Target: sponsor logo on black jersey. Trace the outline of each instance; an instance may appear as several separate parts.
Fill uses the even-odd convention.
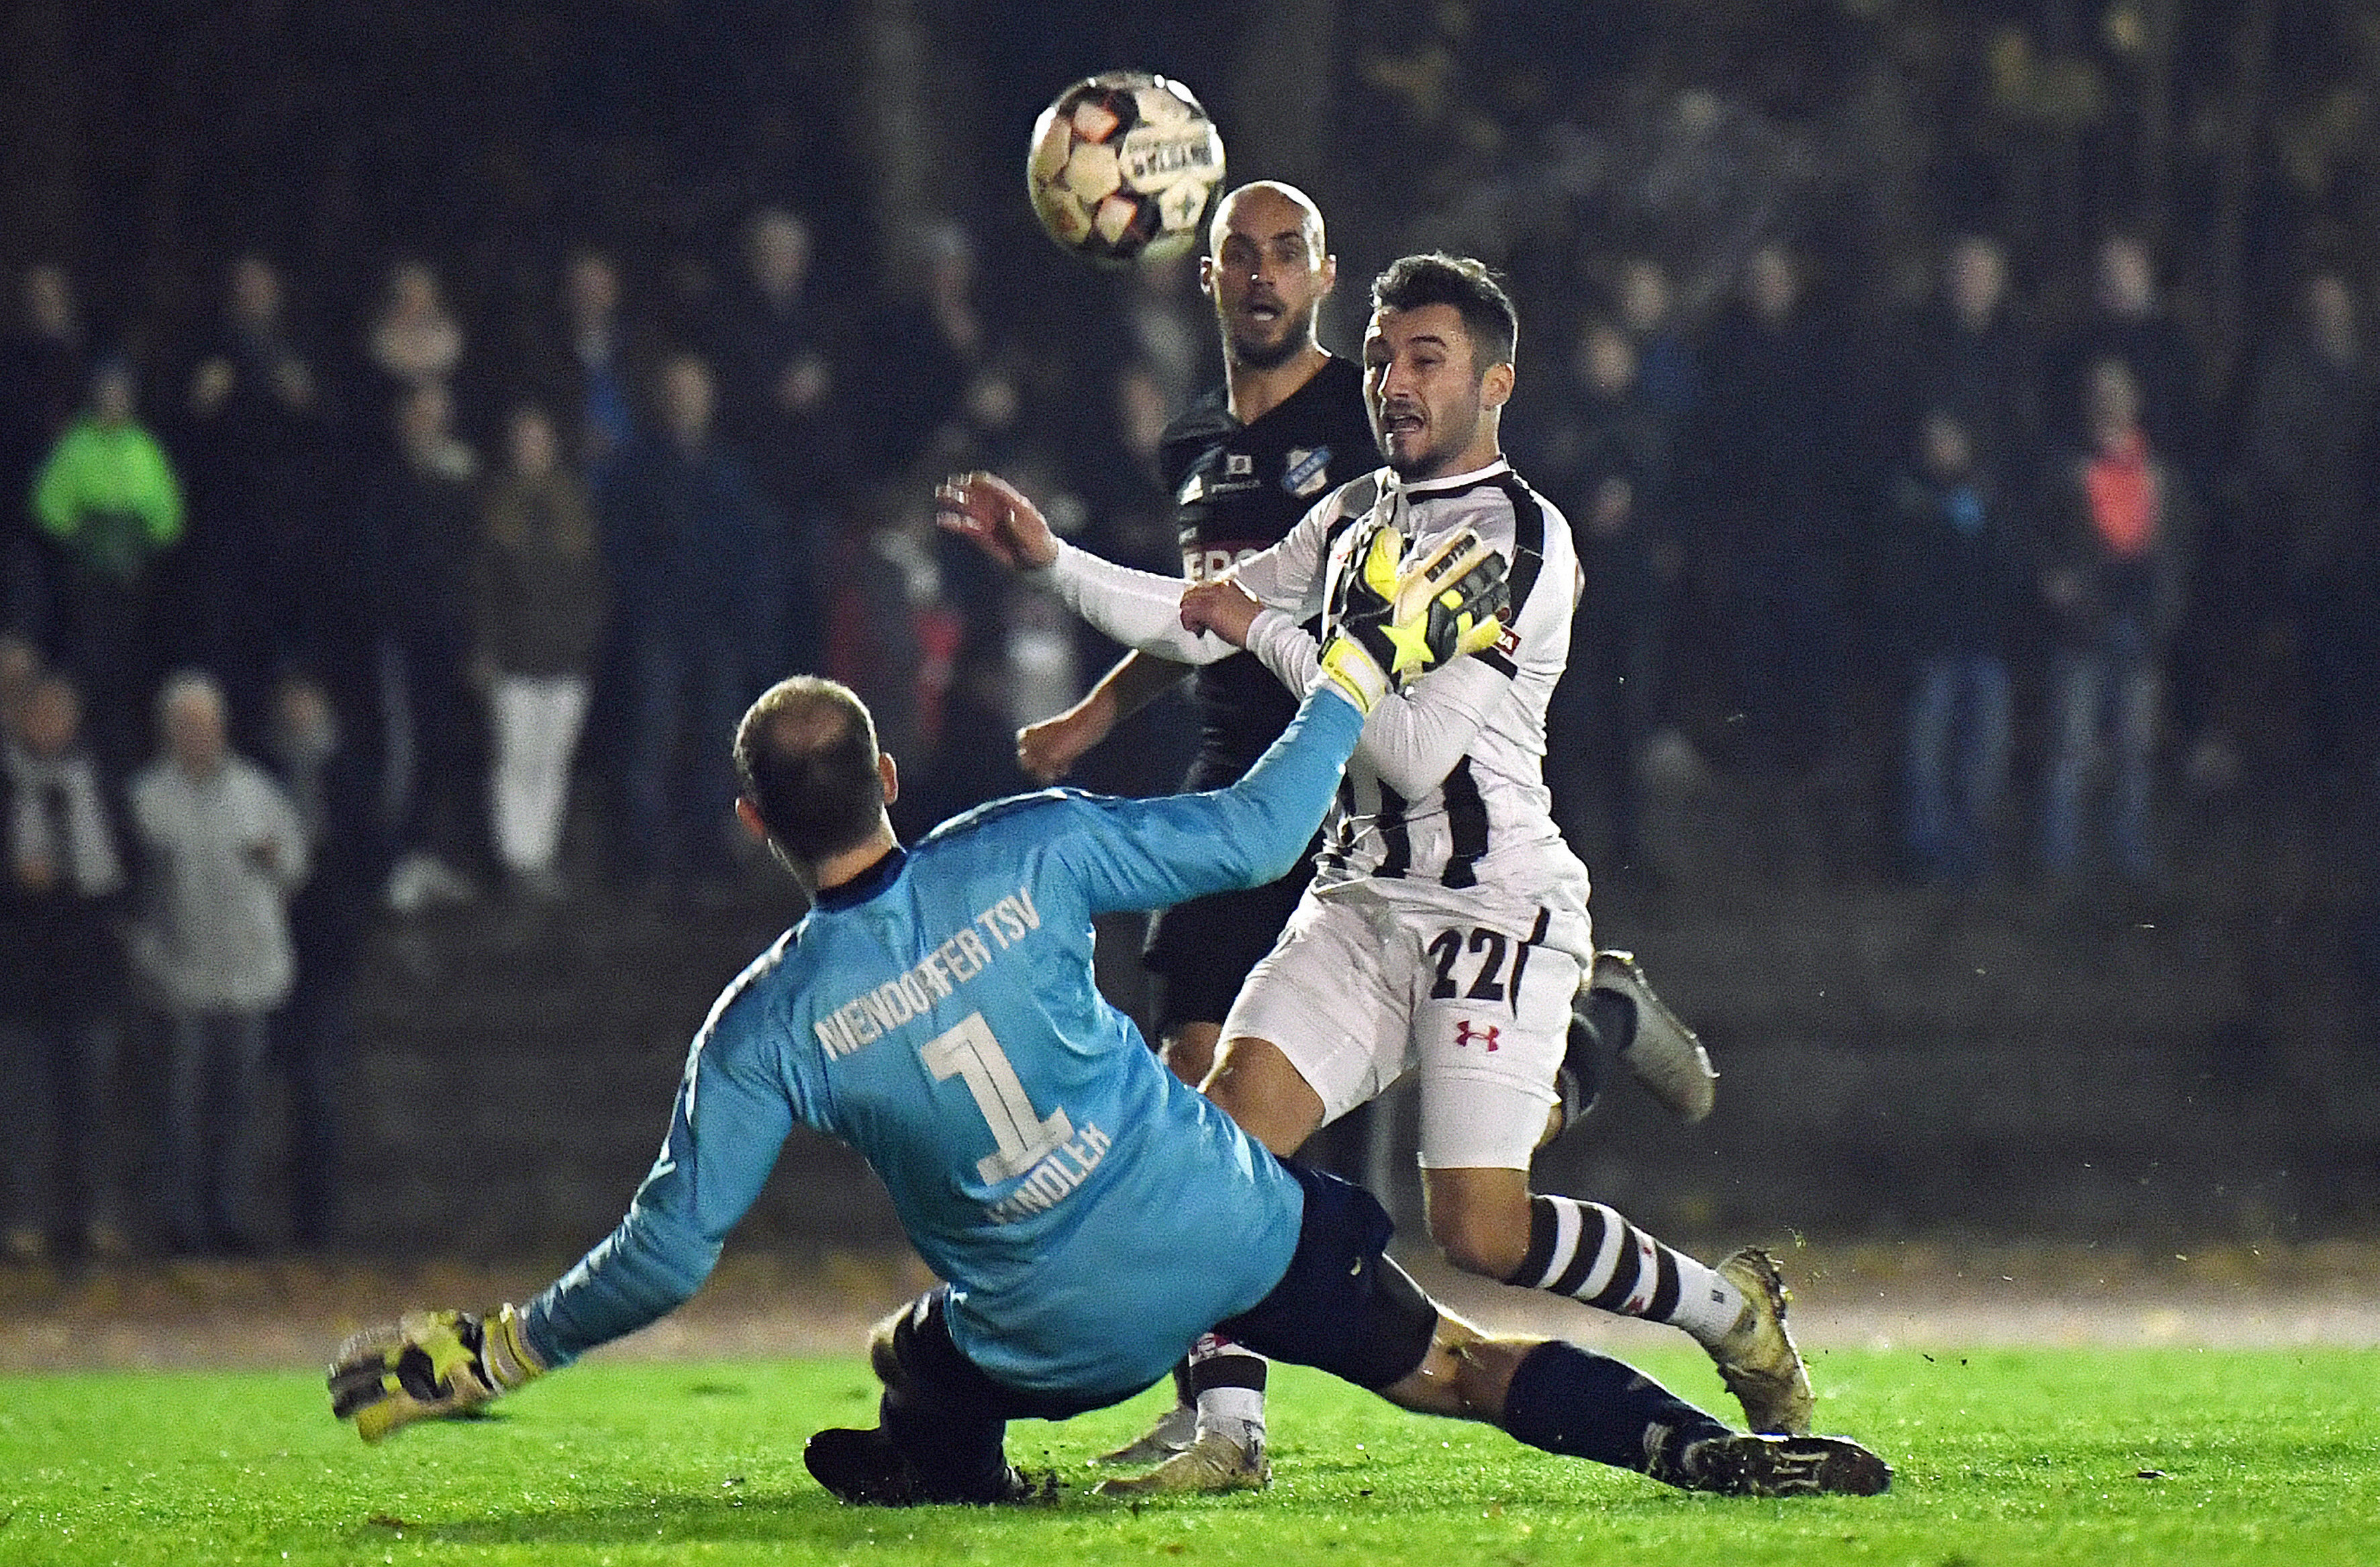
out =
[[[1218,450],[1204,458],[1177,492],[1177,504],[1186,505],[1201,500],[1247,492],[1258,489],[1260,482],[1254,472],[1255,457],[1249,454]]]
[[[1285,456],[1285,465],[1281,482],[1283,489],[1294,495],[1303,498],[1318,493],[1328,485],[1328,468],[1331,456],[1330,448],[1327,446],[1293,449]]]
[[[1184,578],[1201,582],[1216,579],[1232,567],[1257,554],[1262,547],[1257,545],[1201,545],[1185,541],[1183,554]]]

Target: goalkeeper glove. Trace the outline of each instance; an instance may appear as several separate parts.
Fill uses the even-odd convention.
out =
[[[396,1325],[361,1332],[343,1344],[327,1378],[334,1417],[352,1420],[364,1442],[376,1444],[397,1428],[421,1419],[457,1416],[541,1375],[547,1367],[526,1342],[522,1316],[509,1304],[489,1317],[450,1310],[407,1313]]]
[[[1453,659],[1495,645],[1511,599],[1505,561],[1468,528],[1459,529],[1411,564],[1402,562],[1403,541],[1396,528],[1381,524],[1358,548],[1340,583],[1332,615],[1334,633],[1321,652],[1321,665],[1367,713],[1392,681],[1402,686]]]

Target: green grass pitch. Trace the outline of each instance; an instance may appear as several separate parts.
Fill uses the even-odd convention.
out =
[[[1925,1567],[2026,1563],[2366,1562],[2380,1533],[2380,1350],[2000,1350],[1832,1352],[1815,1356],[1823,1427],[1865,1439],[1895,1463],[1896,1488],[1884,1499],[1761,1501],[1684,1496],[1634,1476],[1533,1452],[1488,1428],[1409,1416],[1310,1372],[1279,1371],[1272,1415],[1277,1479],[1269,1493],[1127,1507],[1090,1497],[1087,1455],[1136,1431],[1162,1395],[1060,1426],[1023,1423],[1011,1429],[1011,1458],[1062,1480],[1053,1506],[886,1512],[841,1508],[811,1484],[797,1455],[812,1427],[872,1422],[873,1387],[859,1359],[664,1364],[598,1359],[530,1388],[481,1421],[416,1427],[370,1451],[329,1418],[319,1377],[293,1373],[30,1375],[0,1378],[0,1564],[501,1562],[625,1567],[632,1563],[982,1563],[989,1567],[1071,1567],[1074,1563],[1470,1564],[1913,1563]],[[1720,1396],[1706,1363],[1689,1352],[1642,1356],[1642,1364],[1698,1401]]]

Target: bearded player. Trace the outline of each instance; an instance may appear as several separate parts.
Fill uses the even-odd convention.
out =
[[[1264,180],[1235,188],[1218,204],[1198,280],[1217,313],[1226,380],[1175,419],[1160,438],[1160,474],[1174,500],[1185,579],[1202,583],[1281,541],[1319,496],[1378,466],[1360,368],[1319,346],[1317,317],[1338,275],[1318,205],[1293,186]],[[1284,728],[1296,698],[1254,655],[1238,651],[1192,668],[1135,648],[1070,710],[1019,733],[1019,763],[1040,783],[1056,782],[1127,716],[1189,674],[1199,724],[1199,744],[1184,788],[1208,790],[1235,782]],[[1200,1085],[1210,1071],[1226,1014],[1251,969],[1273,947],[1313,873],[1310,856],[1279,881],[1199,899],[1152,916],[1142,961],[1152,980],[1160,1055],[1186,1083]],[[1629,954],[1607,952],[1594,965],[1594,989],[1580,991],[1563,1085],[1566,1121],[1574,1121],[1593,1094],[1596,1062],[1610,1047],[1681,1115],[1696,1120],[1710,1108],[1712,1073],[1696,1039],[1652,993]],[[1177,1404],[1148,1435],[1105,1457],[1116,1464],[1154,1464],[1192,1445],[1200,1415],[1261,1432],[1266,1370],[1261,1358],[1223,1348],[1180,1370]]]
[[[1059,542],[1029,499],[990,475],[969,475],[944,487],[941,521],[1007,565],[1044,572],[1063,601],[1128,647],[1197,664],[1252,650],[1288,689],[1305,689],[1321,649],[1307,623],[1348,589],[1349,565],[1384,528],[1427,547],[1470,528],[1509,562],[1512,603],[1504,645],[1393,695],[1373,711],[1324,834],[1325,849],[1279,943],[1255,968],[1230,1008],[1207,1091],[1265,1146],[1281,1154],[1411,1071],[1418,1081],[1427,1227],[1451,1263],[1471,1272],[1680,1327],[1706,1346],[1756,1430],[1807,1432],[1812,1394],[1783,1320],[1785,1292],[1772,1258],[1748,1248],[1713,1268],[1662,1245],[1603,1205],[1530,1191],[1533,1151],[1561,1118],[1558,1087],[1573,999],[1594,965],[1585,869],[1561,840],[1541,777],[1547,701],[1562,670],[1580,577],[1564,518],[1515,476],[1500,456],[1500,415],[1514,386],[1515,312],[1478,262],[1423,255],[1402,260],[1376,280],[1364,350],[1368,421],[1387,468],[1344,482],[1306,513],[1287,537],[1218,580],[1191,586],[1119,567]],[[1260,1413],[1200,1419],[1193,1444],[1116,1490],[1127,1492],[1258,1488],[1269,1479]]]

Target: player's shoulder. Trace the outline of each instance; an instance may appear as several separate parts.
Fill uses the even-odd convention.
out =
[[[991,800],[948,820],[923,837],[912,852],[925,878],[992,876],[995,880],[1021,874],[1038,878],[1050,874],[1053,853],[1062,866],[1066,846],[1100,832],[1120,802],[1116,797],[1062,784]]]
[[[714,1001],[697,1036],[697,1050],[714,1059],[722,1051],[747,1048],[752,1041],[774,1032],[771,1020],[779,1009],[775,1002],[781,997],[800,988],[804,965],[799,942],[807,920],[784,931],[730,980]]]
[[[978,840],[992,841],[1018,832],[1030,832],[1055,822],[1054,813],[1067,809],[1069,803],[1092,797],[1082,790],[1065,786],[1051,787],[1004,796],[974,807],[937,825],[917,844],[917,854],[948,854]]]
[[[1512,510],[1517,529],[1535,538],[1540,551],[1548,538],[1558,537],[1557,543],[1568,541],[1569,525],[1559,506],[1528,482],[1521,475],[1508,467],[1496,478],[1496,488]]]
[[[1327,354],[1323,363],[1303,384],[1248,428],[1276,448],[1308,453],[1328,451],[1331,467],[1341,473],[1377,462],[1377,453],[1364,395],[1363,371],[1354,361]]]
[[[1364,370],[1359,363],[1336,354],[1326,354],[1324,364],[1282,407],[1291,407],[1318,419],[1355,419],[1369,434],[1368,419],[1364,407]]]
[[[1327,510],[1330,517],[1330,527],[1334,533],[1340,528],[1369,514],[1378,504],[1387,488],[1388,471],[1384,467],[1375,467],[1343,482],[1318,503],[1318,509]]]
[[[1448,527],[1459,522],[1479,528],[1484,534],[1500,533],[1509,528],[1524,548],[1542,549],[1541,536],[1548,531],[1566,529],[1567,525],[1558,507],[1500,459],[1493,467],[1454,479],[1408,486],[1406,496],[1413,504],[1430,504]]]
[[[1194,399],[1161,430],[1159,443],[1159,467],[1170,484],[1178,484],[1198,459],[1245,428],[1230,411],[1226,388],[1219,384]]]

